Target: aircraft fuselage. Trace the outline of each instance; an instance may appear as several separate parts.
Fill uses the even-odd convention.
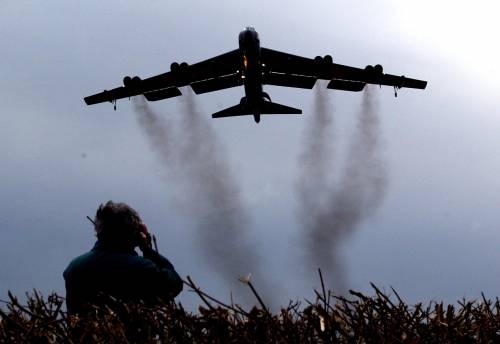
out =
[[[259,106],[262,101],[264,96],[262,84],[262,66],[260,60],[261,51],[260,50],[260,42],[258,34],[253,28],[248,28],[239,33],[239,49],[241,53],[242,61],[242,77],[244,81],[245,96],[242,100],[247,108],[249,113],[252,113],[256,122],[260,122],[260,117]]]
[[[363,90],[366,84],[382,85],[394,87],[396,93],[400,88],[426,89],[427,81],[384,73],[381,65],[368,65],[363,69],[334,63],[331,55],[317,56],[313,59],[261,47],[258,33],[250,26],[239,33],[239,44],[238,48],[191,65],[186,62],[171,62],[170,71],[144,79],[127,76],[123,77],[123,85],[85,97],[84,100],[87,105],[110,102],[116,106],[116,100],[142,95],[149,101],[157,101],[182,96],[181,87],[190,86],[194,93],[201,94],[244,85],[245,95],[238,104],[222,109],[212,114],[212,118],[219,118],[252,115],[258,123],[262,115],[303,114],[301,109],[273,102],[267,93],[263,91],[263,85],[269,85],[307,89],[312,89],[318,79],[330,81],[326,88],[336,90],[358,92]]]

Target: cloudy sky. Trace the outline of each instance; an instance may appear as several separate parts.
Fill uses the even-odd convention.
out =
[[[399,1],[322,1],[254,2],[156,1],[127,4],[118,1],[50,2],[7,1],[0,2],[1,77],[0,82],[0,232],[0,295],[10,289],[20,294],[35,287],[43,292],[64,291],[62,273],[70,259],[90,249],[95,239],[85,215],[93,215],[97,205],[110,199],[127,202],[139,211],[152,232],[157,235],[160,249],[184,276],[189,275],[208,292],[227,300],[231,289],[246,287],[226,282],[213,265],[209,251],[200,236],[200,222],[189,205],[211,201],[203,194],[185,197],[186,186],[203,176],[180,177],[151,144],[131,101],[119,101],[116,113],[109,103],[87,107],[81,98],[120,84],[124,75],[150,76],[167,71],[172,61],[193,63],[236,48],[238,31],[251,24],[260,33],[262,46],[304,56],[331,54],[336,62],[360,67],[380,62],[387,72],[428,80],[427,90],[402,90],[396,99],[391,88],[373,89],[380,129],[378,154],[386,172],[386,190],[375,210],[360,220],[338,246],[338,261],[343,267],[346,288],[370,292],[369,281],[387,289],[392,286],[411,302],[438,300],[452,302],[462,297],[478,297],[481,291],[492,297],[500,294],[500,211],[500,113],[497,107],[500,91],[498,83],[500,54],[496,36],[500,29],[494,16],[500,9],[495,1],[480,0],[473,5],[452,1],[407,3]],[[186,96],[153,104],[150,109],[166,120],[178,142],[197,139],[193,133],[210,134],[232,188],[239,192],[240,211],[245,214],[246,255],[259,258],[254,284],[264,287],[279,305],[296,298],[313,297],[312,288],[319,286],[314,270],[306,264],[308,230],[301,220],[297,186],[301,175],[300,158],[315,112],[315,91],[266,87],[274,101],[303,109],[303,116],[266,116],[258,126],[251,117],[209,120],[210,114],[237,103],[244,93],[241,87],[195,97],[193,105],[208,129],[195,131],[185,125]],[[331,128],[332,162],[328,170],[338,177],[350,160],[349,150],[364,95],[330,91],[324,96],[334,123]],[[186,291],[179,300],[193,306],[199,301]],[[234,259],[230,240],[226,252],[228,260]],[[235,247],[234,256],[243,253]]]

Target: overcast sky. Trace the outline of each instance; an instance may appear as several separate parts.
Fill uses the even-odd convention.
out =
[[[1,66],[0,71],[0,232],[0,295],[10,289],[20,294],[35,287],[43,292],[64,291],[62,272],[72,258],[89,250],[95,239],[85,215],[94,215],[97,205],[108,200],[123,201],[135,207],[158,238],[160,249],[174,264],[182,276],[191,275],[207,292],[228,300],[230,287],[221,281],[202,253],[193,221],[176,203],[180,189],[149,144],[128,99],[119,101],[116,113],[110,103],[86,107],[82,97],[119,85],[124,75],[150,76],[168,71],[171,62],[196,62],[236,48],[238,31],[251,24],[260,34],[262,46],[308,57],[331,54],[335,62],[361,67],[380,62],[386,72],[429,81],[427,90],[402,90],[396,99],[391,88],[374,89],[381,123],[382,156],[387,172],[387,189],[381,205],[341,242],[341,259],[347,274],[347,288],[370,292],[369,281],[385,288],[392,286],[410,302],[441,300],[452,302],[462,297],[478,297],[481,291],[492,297],[500,295],[500,193],[500,113],[497,107],[500,91],[498,84],[500,53],[496,37],[500,29],[495,16],[500,9],[496,1],[461,2],[428,0],[412,3],[397,1],[288,1],[284,3],[264,1],[175,2],[155,1],[128,4],[118,1],[48,1],[42,2],[4,1],[0,3]],[[290,299],[310,297],[319,280],[310,277],[315,271],[304,272],[304,230],[297,218],[296,186],[299,174],[298,160],[307,127],[314,115],[314,91],[266,87],[274,101],[303,109],[303,116],[265,116],[257,126],[251,116],[207,121],[230,168],[250,221],[248,235],[269,279],[266,288],[276,288],[273,294],[282,305]],[[347,150],[363,94],[331,91],[327,95],[335,121],[332,137],[338,162],[332,165],[334,175],[349,158]],[[195,104],[201,117],[237,103],[244,93],[241,87],[195,97]],[[183,137],[180,119],[185,113],[182,98],[153,103],[152,109],[174,123],[178,137]],[[192,306],[199,301],[186,291],[179,299]]]

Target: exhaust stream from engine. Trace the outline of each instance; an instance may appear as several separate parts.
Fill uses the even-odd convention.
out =
[[[190,92],[183,97],[184,110],[180,117],[180,128],[175,128],[153,111],[143,99],[134,102],[140,125],[148,138],[151,147],[159,157],[167,172],[182,190],[173,200],[193,223],[196,228],[196,237],[204,258],[209,267],[214,269],[237,296],[237,301],[249,305],[254,304],[256,300],[247,287],[238,282],[238,278],[251,272],[254,277],[251,281],[265,297],[272,291],[267,281],[267,276],[262,274],[256,249],[246,236],[251,225],[250,217],[244,205],[238,183],[230,168],[226,154],[207,118],[198,113],[192,94]]]
[[[342,244],[380,205],[384,198],[387,182],[386,168],[381,153],[380,122],[372,89],[365,90],[355,129],[351,136],[344,166],[337,183],[332,183],[328,174],[330,167],[330,159],[334,158],[329,135],[333,113],[327,105],[326,100],[319,89],[315,101],[315,112],[305,137],[304,151],[300,160],[302,168],[298,186],[299,213],[302,218],[303,232],[306,241],[309,269],[321,268],[329,284],[337,292],[342,293],[346,291],[347,285],[346,271],[339,250]],[[309,164],[303,163],[307,156]]]

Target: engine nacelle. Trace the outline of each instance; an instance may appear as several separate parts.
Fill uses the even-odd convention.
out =
[[[179,63],[175,62],[173,62],[170,67],[171,72],[174,73],[178,72],[178,71],[180,67]]]
[[[365,68],[366,71],[370,73],[373,73],[374,71],[374,66],[370,65],[367,65]]]
[[[132,79],[130,76],[125,76],[123,79],[123,85],[126,87],[131,87]]]
[[[383,73],[383,69],[382,65],[378,64],[374,66],[374,73],[378,75],[384,74]]]
[[[131,87],[135,88],[139,88],[142,81],[141,77],[135,76],[131,79]]]
[[[177,87],[182,87],[187,85],[190,83],[188,71],[188,67],[189,67],[188,63],[184,62],[180,63],[173,63],[171,67],[171,70],[174,75],[176,82],[177,83],[175,83]]]
[[[323,63],[323,58],[320,56],[316,56],[314,59],[315,63],[319,64]]]
[[[327,64],[331,64],[333,63],[333,59],[331,55],[325,55],[323,59],[323,61]]]

